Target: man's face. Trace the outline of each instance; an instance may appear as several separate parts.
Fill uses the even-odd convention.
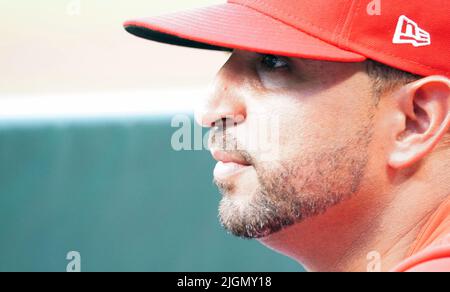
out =
[[[248,238],[261,238],[308,218],[318,215],[360,191],[366,175],[370,144],[373,132],[373,116],[376,109],[372,92],[372,82],[366,72],[364,63],[341,63],[278,57],[236,50],[218,74],[213,93],[203,109],[197,113],[197,118],[203,125],[212,127],[210,146],[213,155],[219,162],[215,170],[215,182],[224,195],[220,205],[220,218],[224,227],[235,235]],[[262,123],[265,131],[270,128],[271,139],[255,139],[254,132],[261,131]]]

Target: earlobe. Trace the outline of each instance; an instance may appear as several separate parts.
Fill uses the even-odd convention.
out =
[[[397,92],[396,101],[396,109],[402,118],[398,120],[403,124],[398,124],[394,146],[389,156],[389,166],[396,169],[408,168],[424,158],[431,152],[449,130],[450,124],[450,79],[439,76],[430,76],[407,85]]]

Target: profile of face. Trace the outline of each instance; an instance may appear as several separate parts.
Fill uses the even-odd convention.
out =
[[[234,235],[246,238],[262,238],[288,227],[319,215],[355,196],[367,186],[366,182],[376,176],[376,170],[369,166],[370,159],[377,159],[382,143],[375,135],[375,114],[378,110],[373,91],[373,83],[366,71],[364,63],[343,63],[282,57],[235,50],[218,74],[210,97],[196,113],[197,122],[206,127],[211,127],[210,138],[210,149],[215,159],[219,161],[214,172],[215,182],[223,194],[219,209],[221,224]],[[262,124],[271,130],[272,139],[257,139],[254,134]]]

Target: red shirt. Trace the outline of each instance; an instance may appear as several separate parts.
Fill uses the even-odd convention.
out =
[[[450,272],[450,197],[445,201],[444,201],[432,216],[421,231],[416,241],[413,245],[406,259],[392,271],[396,272]]]

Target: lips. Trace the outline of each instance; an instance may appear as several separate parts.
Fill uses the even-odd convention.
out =
[[[229,152],[217,150],[212,149],[211,152],[214,159],[218,161],[218,162],[214,170],[214,177],[218,180],[228,180],[238,175],[252,166],[240,155],[235,152]]]
[[[235,152],[228,152],[219,150],[211,149],[211,151],[213,158],[219,162],[228,163],[234,163],[239,164],[245,166],[249,166],[250,164],[240,155]]]

